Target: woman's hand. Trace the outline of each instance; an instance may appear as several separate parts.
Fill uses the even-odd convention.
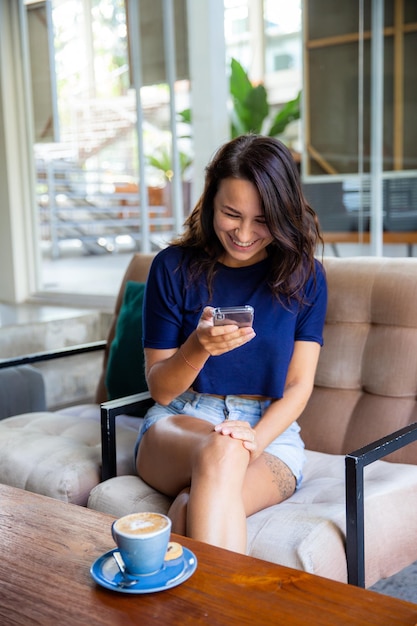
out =
[[[236,325],[213,326],[213,313],[214,309],[211,307],[205,307],[202,314],[196,329],[196,334],[199,342],[206,352],[213,356],[220,355],[243,345],[253,339],[256,335],[252,327],[244,327],[240,328]]]
[[[251,453],[251,462],[260,455],[262,451],[258,447],[256,435],[256,431],[252,428],[248,422],[239,420],[226,420],[214,427],[214,431],[224,436],[229,436],[234,439],[241,440],[244,447]]]

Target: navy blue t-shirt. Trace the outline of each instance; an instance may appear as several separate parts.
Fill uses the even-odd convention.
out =
[[[143,341],[144,347],[158,349],[172,349],[180,346],[195,329],[205,306],[234,306],[250,304],[254,307],[254,329],[257,336],[246,344],[220,356],[211,356],[193,383],[193,388],[196,392],[223,395],[258,395],[276,398],[282,398],[287,373],[296,340],[323,343],[323,331],[327,302],[327,288],[323,266],[316,260],[316,283],[312,276],[305,285],[304,294],[307,304],[300,304],[295,301],[284,307],[272,294],[267,282],[270,259],[266,259],[246,267],[232,268],[219,263],[213,282],[213,295],[210,300],[205,277],[191,283],[187,278],[187,269],[193,250],[171,246],[159,252],[153,261],[148,278],[144,303]]]

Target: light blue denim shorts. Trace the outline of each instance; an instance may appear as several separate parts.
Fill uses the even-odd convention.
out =
[[[145,416],[135,447],[135,458],[141,439],[148,429],[159,420],[172,415],[179,415],[183,414],[205,420],[216,425],[227,419],[247,421],[253,427],[258,423],[271,401],[267,400],[263,401],[242,398],[238,396],[228,395],[224,399],[212,395],[199,393],[191,391],[187,391],[176,398],[168,405],[164,406],[157,403],[150,408]],[[300,436],[300,426],[295,422],[265,448],[265,451],[277,457],[287,465],[295,476],[298,489],[302,480],[302,471],[305,461],[304,444]]]

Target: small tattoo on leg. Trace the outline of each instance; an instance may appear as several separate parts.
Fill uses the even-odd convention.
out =
[[[270,454],[266,453],[264,455],[266,465],[267,465],[271,473],[273,485],[274,483],[279,491],[280,501],[282,501],[288,498],[294,493],[296,485],[295,477],[287,465],[280,459]]]

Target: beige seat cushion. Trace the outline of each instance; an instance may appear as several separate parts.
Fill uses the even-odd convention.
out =
[[[307,461],[304,480],[300,489],[287,501],[259,512],[248,519],[248,553],[252,556],[281,564],[343,582],[347,581],[345,546],[345,495],[344,456],[307,451]],[[389,576],[406,566],[410,560],[410,553],[416,554],[417,518],[417,467],[379,461],[365,469],[365,510],[366,586],[370,586],[381,578]],[[135,511],[152,510],[166,513],[170,504],[170,499],[156,492],[135,475],[116,477],[98,485],[91,492],[87,507],[120,516]],[[402,538],[403,550],[393,558],[396,537]]]
[[[99,483],[101,474],[101,442],[100,411],[98,405],[82,405],[56,413],[46,412],[28,413],[4,419],[0,423],[0,474],[3,483],[71,503],[86,506],[90,490]],[[117,465],[118,475],[134,473],[134,466],[132,453],[140,425],[140,419],[121,415],[117,420]]]

